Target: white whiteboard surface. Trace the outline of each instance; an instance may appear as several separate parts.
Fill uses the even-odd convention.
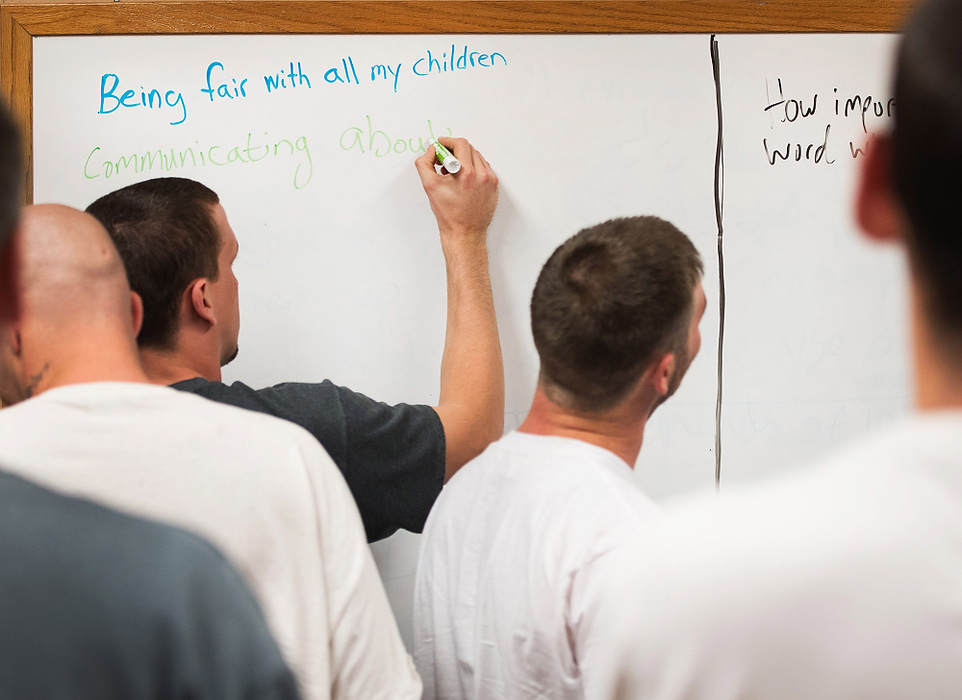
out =
[[[456,36],[342,36],[38,37],[34,42],[34,144],[35,202],[57,201],[83,208],[100,195],[141,179],[170,175],[198,179],[218,191],[240,243],[241,351],[224,376],[256,386],[285,381],[333,380],[386,402],[436,403],[445,314],[444,268],[432,215],[413,166],[419,137],[452,134],[469,138],[491,163],[502,181],[499,208],[489,233],[492,279],[505,361],[507,430],[521,424],[533,394],[538,364],[528,324],[528,301],[537,273],[552,249],[581,228],[617,215],[654,214],[670,220],[691,237],[705,258],[708,311],[702,324],[703,347],[677,395],[653,415],[635,472],[643,488],[658,500],[714,484],[719,286],[714,178],[718,118],[709,36]],[[722,484],[778,472],[886,421],[909,406],[904,279],[897,251],[877,249],[858,239],[849,215],[856,149],[865,145],[862,117],[847,101],[871,96],[864,126],[885,129],[890,92],[886,76],[894,37],[882,35],[719,36],[724,133],[724,256],[726,291],[722,431]],[[372,547],[408,645],[417,536],[403,533]]]
[[[729,310],[725,350],[725,424],[723,458],[729,476],[749,479],[779,466],[818,457],[832,444],[882,425],[907,408],[910,398],[906,293],[900,251],[871,244],[859,236],[853,224],[852,196],[857,170],[856,157],[872,130],[889,129],[892,104],[888,77],[894,44],[892,36],[744,36],[721,42],[726,122],[725,235]],[[774,152],[791,152],[788,162]]]

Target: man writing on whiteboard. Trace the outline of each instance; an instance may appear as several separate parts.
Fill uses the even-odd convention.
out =
[[[150,380],[223,402],[281,417],[302,425],[320,441],[342,471],[357,502],[369,542],[386,537],[399,528],[419,532],[445,480],[502,434],[504,406],[503,368],[487,263],[486,233],[497,204],[497,178],[482,155],[464,139],[442,139],[463,165],[457,174],[436,171],[434,148],[417,159],[416,167],[438,223],[448,282],[447,332],[441,366],[441,386],[438,406],[389,406],[327,381],[318,384],[288,383],[256,390],[237,381],[229,386],[221,383],[221,367],[236,356],[239,325],[237,282],[231,269],[238,243],[216,194],[201,184],[178,178],[161,178],[132,185],[100,198],[87,209],[106,226],[123,259],[132,287],[144,300],[144,323],[138,341],[142,361]]]
[[[962,4],[958,0],[937,0],[921,4],[903,34],[896,68],[894,132],[875,136],[863,160],[856,200],[856,220],[869,238],[903,245],[908,259],[916,412],[879,435],[865,439],[820,465],[766,485],[728,491],[714,502],[697,501],[680,508],[623,551],[624,562],[608,591],[603,657],[610,661],[604,697],[626,699],[730,700],[764,698],[823,700],[901,698],[932,700],[958,697],[962,688],[962,271],[962,235],[958,205],[962,183]]]

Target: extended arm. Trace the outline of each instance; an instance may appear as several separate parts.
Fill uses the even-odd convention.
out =
[[[446,480],[503,433],[504,417],[504,378],[501,352],[488,267],[486,233],[498,202],[498,180],[487,161],[465,139],[445,139],[441,141],[460,161],[463,168],[456,174],[438,174],[435,169],[433,147],[416,160],[416,167],[438,223],[447,276],[447,322],[444,352],[442,357],[439,405],[435,408],[444,427],[446,446]]]

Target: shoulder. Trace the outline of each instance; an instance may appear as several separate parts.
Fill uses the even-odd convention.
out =
[[[459,470],[443,489],[430,515],[425,532],[429,541],[439,531],[459,531],[467,527],[464,513],[470,508],[475,525],[486,520],[489,527],[509,521],[528,527],[533,523],[553,522],[549,529],[536,528],[533,534],[545,547],[564,549],[572,557],[584,563],[604,554],[622,544],[648,522],[659,510],[636,483],[628,465],[608,451],[577,440],[512,432],[487,447],[484,452]]]
[[[170,386],[178,390],[212,398],[226,403],[235,402],[240,405],[261,402],[272,397],[289,397],[293,400],[322,400],[326,397],[331,397],[336,394],[334,385],[326,380],[319,383],[285,383],[259,389],[254,388],[240,381],[235,381],[229,384],[219,381],[211,381],[199,376],[175,383]]]
[[[299,474],[298,480],[329,485],[334,481],[341,482],[343,477],[327,448],[302,426],[268,412],[246,407],[232,401],[225,404],[218,396],[195,395],[178,391],[169,390],[172,395],[170,406],[177,420],[191,422],[184,429],[204,440],[208,450],[222,452],[227,458],[235,460],[239,470],[247,464],[259,469],[265,464],[270,464],[276,475],[275,485],[279,489],[287,488],[293,482],[281,476]],[[314,497],[329,500],[341,496],[342,488],[315,489]],[[238,391],[218,383],[199,380],[210,386],[223,387],[229,391]]]
[[[228,386],[220,382],[212,382],[199,377],[170,386],[177,392],[171,392],[175,398],[170,400],[193,410],[249,429],[254,426],[263,429],[267,435],[278,433],[309,438],[309,434],[296,424],[273,411],[264,410],[258,399],[265,390],[256,390],[238,381]]]
[[[724,487],[721,496],[707,492],[683,499],[664,509],[661,517],[617,554],[619,577],[663,590],[678,585],[702,589],[702,597],[736,595],[747,588],[737,585],[729,588],[724,581],[737,579],[761,568],[768,573],[752,583],[755,591],[762,586],[779,586],[780,578],[769,574],[797,565],[803,558],[826,556],[828,549],[854,544],[838,536],[853,504],[838,496],[833,487],[841,476],[833,463],[760,484],[740,487]],[[718,582],[718,586],[709,585],[709,581]]]
[[[0,520],[4,525],[0,530],[3,543],[8,544],[41,536],[46,532],[58,532],[49,550],[37,555],[38,560],[48,556],[54,565],[65,563],[70,559],[87,559],[125,562],[127,583],[136,578],[139,585],[170,591],[171,584],[186,585],[186,579],[179,578],[179,574],[200,575],[236,583],[232,569],[220,552],[204,540],[184,530],[149,520],[123,514],[84,498],[62,495],[5,472],[0,472]],[[98,570],[82,569],[75,572],[78,576],[100,577]]]
[[[294,686],[255,599],[233,567],[213,546],[186,531],[117,513],[86,500],[58,495],[5,473],[0,473],[0,587],[16,593],[17,604],[0,608],[0,647],[6,660],[20,658],[27,664],[43,664],[43,676],[33,679],[34,691],[52,692],[58,687],[71,687],[75,697],[149,697],[155,688],[176,686],[186,693],[205,697],[245,690],[256,684]],[[62,661],[83,644],[101,650],[95,660],[80,668]],[[9,676],[2,671],[11,665],[0,663],[0,689],[16,688],[25,675]],[[121,677],[125,682],[123,693],[113,686]],[[173,658],[190,663],[166,663]],[[31,657],[21,657],[28,648]]]
[[[962,576],[962,564],[949,564],[947,541],[962,531],[962,494],[957,479],[937,475],[939,466],[962,464],[960,421],[946,425],[903,423],[880,435],[859,441],[823,462],[769,482],[696,497],[666,510],[666,516],[614,555],[603,615],[607,651],[623,684],[648,683],[717,690],[733,673],[757,690],[775,681],[798,697],[841,697],[850,682],[866,683],[861,670],[873,668],[874,684],[896,667],[904,670],[920,663],[919,652],[910,650],[901,640],[943,636],[929,622],[957,608],[956,584],[946,577],[947,566]],[[793,658],[818,649],[795,674]],[[934,652],[935,644],[921,655],[944,660],[955,652]],[[683,649],[688,661],[684,670],[672,662]],[[843,654],[852,662],[847,666],[836,663]]]
[[[432,433],[444,435],[440,420],[431,406],[400,404],[392,405],[372,399],[363,394],[325,380],[318,383],[288,382],[258,389],[236,381],[228,385],[221,382],[214,382],[198,377],[171,385],[176,389],[206,397],[215,401],[282,418],[303,426],[316,435],[324,436],[331,431],[342,433],[365,431],[374,437],[405,431],[426,437]]]

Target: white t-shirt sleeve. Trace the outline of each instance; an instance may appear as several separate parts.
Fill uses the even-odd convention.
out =
[[[309,460],[308,466],[318,512],[319,553],[323,560],[330,628],[331,696],[334,700],[420,699],[421,683],[410,657],[404,647],[384,589],[371,554],[357,507],[342,476],[328,456],[321,452],[322,459]]]
[[[610,577],[612,557],[610,552],[591,560],[577,572],[572,583],[568,612],[569,630],[586,700],[599,697],[597,690],[599,686],[599,667],[605,667],[598,655],[604,654],[604,645],[599,643],[599,615],[604,609],[605,585]]]

